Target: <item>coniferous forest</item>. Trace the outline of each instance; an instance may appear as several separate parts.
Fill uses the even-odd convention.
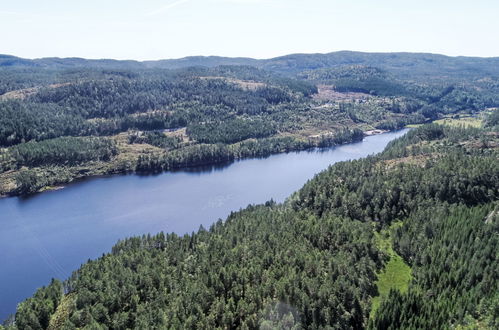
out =
[[[144,62],[72,59],[50,59],[28,60],[6,55],[0,56],[0,195],[24,195],[52,188],[86,176],[135,172],[158,172],[181,167],[230,162],[237,159],[316,147],[323,147],[360,140],[363,132],[376,129],[389,130],[445,118],[463,117],[478,118],[484,110],[499,106],[499,86],[496,59],[456,58],[425,54],[377,54],[338,52],[320,55],[294,55],[268,60],[252,61],[223,58],[186,58],[181,64],[174,60]]]
[[[499,123],[499,84],[496,59],[448,58],[424,54],[372,54],[342,52],[319,55],[293,55],[277,59],[226,64],[227,58],[211,58],[208,65],[203,58],[154,62],[63,60],[27,60],[0,55],[0,195],[26,195],[86,176],[131,172],[152,173],[191,166],[230,162],[239,159],[358,141],[373,130],[390,130],[421,123],[402,137],[391,142],[382,153],[358,160],[337,163],[313,177],[281,204],[271,200],[261,205],[252,205],[191,234],[162,233],[126,238],[116,243],[110,252],[84,264],[68,278],[54,279],[18,305],[16,313],[0,329],[452,329],[499,329]]]
[[[431,124],[412,130],[405,136],[391,143],[383,153],[360,160],[339,163],[319,174],[281,205],[273,202],[251,206],[191,235],[180,236],[164,233],[131,238],[118,242],[109,254],[85,264],[65,281],[54,280],[18,306],[15,326],[20,329],[103,329],[184,328],[299,329],[303,328],[374,329],[398,329],[497,328],[499,324],[498,305],[499,282],[497,276],[498,263],[499,197],[498,129],[455,128]],[[373,298],[379,295],[377,279],[393,257],[382,248],[378,233],[387,228],[393,229],[389,243],[410,269],[411,276],[405,293],[393,286],[375,312],[371,314]]]

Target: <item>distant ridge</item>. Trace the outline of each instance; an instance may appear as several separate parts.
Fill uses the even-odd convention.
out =
[[[399,76],[414,76],[415,72],[420,77],[436,75],[450,77],[464,73],[474,76],[499,76],[499,57],[492,57],[488,58],[459,56],[453,57],[443,55],[426,53],[409,53],[405,52],[391,53],[370,53],[350,51],[340,51],[324,54],[293,54],[267,59],[257,59],[241,57],[201,56],[192,56],[176,59],[170,59],[147,61],[100,59],[68,58],[59,58],[55,57],[35,59],[26,59],[9,55],[0,55],[0,68],[10,68],[33,67],[53,69],[88,68],[127,69],[177,69],[194,66],[213,67],[223,65],[242,65],[258,67],[265,70],[292,75],[304,71],[346,65],[363,65],[377,67],[391,72]]]
[[[142,62],[148,67],[155,68],[159,67],[162,68],[174,69],[187,67],[192,66],[198,66],[213,67],[223,65],[240,65],[261,66],[261,62],[266,60],[259,60],[251,58],[240,57],[236,57],[232,58],[231,57],[209,56],[191,56],[178,59],[170,59],[151,61],[146,61]]]

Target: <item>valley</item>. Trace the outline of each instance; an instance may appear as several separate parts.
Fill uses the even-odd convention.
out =
[[[6,56],[0,58],[0,196],[25,195],[49,189],[89,176],[131,173],[153,173],[191,166],[232,162],[237,159],[266,156],[277,153],[329,146],[360,140],[366,131],[399,129],[405,126],[453,117],[476,116],[484,110],[498,105],[498,85],[493,59],[470,59],[460,68],[463,59],[432,56],[425,54],[399,54],[395,56],[379,54],[351,53],[351,64],[346,64],[346,53],[339,52],[321,55],[296,55],[256,62],[253,67],[246,65],[242,59],[185,58],[181,65],[174,61],[143,62],[60,59],[27,60]],[[423,61],[429,58],[447,65],[418,66],[412,71],[401,70],[407,61]],[[106,153],[97,153],[95,144],[108,145]],[[46,148],[57,149],[56,154],[50,157]],[[430,82],[425,78],[429,75],[433,76]],[[468,71],[472,65],[477,70]]]
[[[497,276],[499,169],[499,58],[452,57],[420,53],[379,53],[337,52],[325,54],[295,54],[264,60],[246,58],[190,57],[176,60],[132,61],[43,58],[31,60],[0,54],[0,191],[2,276],[0,310],[6,329],[142,329],[146,328],[301,329],[497,328],[498,283]]]

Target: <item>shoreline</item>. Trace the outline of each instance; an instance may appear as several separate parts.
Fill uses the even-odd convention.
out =
[[[112,190],[102,189],[109,186],[117,193],[123,191],[123,186],[130,190],[130,194],[126,195],[130,199],[134,200],[137,198],[134,197],[137,192],[137,185],[140,185],[146,188],[153,195],[157,195],[157,186],[167,187],[167,192],[174,192],[178,190],[174,185],[166,184],[172,182],[177,182],[175,178],[169,178],[169,173],[164,173],[161,177],[155,178],[150,178],[147,182],[156,182],[148,188],[148,183],[142,184],[142,180],[135,175],[127,177],[113,178],[113,180],[103,180],[89,181],[88,185],[96,184],[97,189],[91,188],[88,190],[87,184],[71,187],[66,191],[60,194],[54,194],[47,198],[46,197],[51,195],[45,195],[35,196],[39,198],[26,199],[30,202],[28,203],[23,203],[22,200],[11,199],[10,201],[4,200],[9,204],[13,205],[20,203],[20,207],[23,207],[36,209],[36,206],[42,205],[52,211],[53,209],[54,215],[44,215],[46,220],[41,219],[37,221],[48,221],[55,228],[60,227],[59,222],[53,222],[55,218],[59,218],[61,223],[66,224],[67,219],[65,219],[64,213],[59,213],[58,209],[54,209],[51,205],[60,205],[68,209],[70,213],[73,212],[73,206],[69,205],[65,206],[65,204],[69,202],[74,203],[77,205],[81,202],[79,198],[86,196],[90,198],[90,199],[101,200],[100,196],[89,196],[89,192],[92,194],[112,194]],[[179,223],[178,227],[172,227],[174,224],[168,224],[160,229],[169,232],[176,232],[180,235],[194,231],[198,228],[200,224],[208,228],[216,219],[223,218],[230,215],[231,212],[251,203],[261,204],[265,202],[265,200],[256,199],[246,200],[232,207],[230,203],[224,206],[227,199],[220,201],[220,197],[235,195],[237,195],[237,190],[227,192],[227,189],[232,189],[234,181],[231,180],[230,170],[227,169],[223,171],[229,186],[223,184],[219,185],[220,189],[213,190],[212,185],[209,181],[207,182],[203,179],[199,181],[198,177],[205,175],[209,177],[211,173],[197,173],[184,178],[183,176],[179,176],[183,178],[180,184],[184,187],[195,187],[189,183],[195,182],[204,182],[204,185],[210,188],[207,190],[201,189],[198,195],[215,194],[212,196],[208,196],[205,201],[208,208],[202,206],[206,204],[197,204],[202,211],[204,216],[205,212],[211,212],[211,205],[215,202],[217,208],[220,206],[227,207],[226,213],[223,215],[215,215],[208,217],[211,220],[205,224],[201,221],[198,221],[196,217],[192,217],[195,222],[188,228],[184,228],[182,218],[178,219],[174,222]],[[333,156],[328,156],[328,161],[323,162],[318,168],[311,171],[309,175],[300,179],[297,187],[286,187],[286,185],[273,185],[277,191],[283,190],[289,190],[282,198],[282,200],[276,199],[279,203],[284,203],[297,191],[302,187],[305,182],[318,173],[326,169],[333,163],[342,161],[346,161],[349,159],[356,159],[366,157],[374,151],[373,146],[381,146],[379,140],[384,145],[397,136],[405,134],[408,130],[397,130],[385,137],[381,135],[367,139],[362,139],[361,142],[350,143],[346,143],[341,146],[327,148],[323,148],[331,151],[326,151]],[[314,161],[322,162],[323,156],[318,152],[311,153],[307,151],[297,153],[292,151],[286,154],[291,155],[289,159],[284,155],[284,160],[281,159],[281,156],[273,154],[276,157],[271,157],[261,161],[266,162],[281,164],[274,169],[279,169],[290,164],[289,160],[303,157],[307,158],[311,157]],[[103,218],[99,214],[105,213],[107,217],[114,219],[122,219],[113,214],[107,214],[107,208],[92,216],[97,219]],[[139,234],[143,231],[137,230],[133,234],[129,234],[124,231],[124,234],[119,234],[115,241],[113,238],[113,245],[118,240],[124,237],[131,237]],[[119,227],[124,227],[119,224],[121,221],[102,222],[101,219],[98,223],[104,223],[104,227],[108,225]],[[246,174],[249,175],[260,176],[261,174],[257,171],[251,170]],[[181,198],[189,200],[187,207],[192,204],[190,193]],[[83,207],[82,209],[85,214],[89,212],[94,213],[93,208]],[[293,175],[290,180],[295,180],[305,171],[301,170],[295,174],[301,173],[297,176]],[[138,210],[133,204],[127,211],[132,213]],[[77,195],[73,195],[74,190],[78,194],[78,190],[83,189],[83,194]],[[74,223],[79,223],[80,219],[79,216],[75,215]],[[86,254],[82,260],[87,260],[92,257]],[[136,182],[132,185],[129,185],[129,178],[132,178],[133,182]],[[168,193],[164,193],[164,198],[170,199]],[[309,167],[308,162],[306,161],[302,163],[307,167],[304,170]],[[171,211],[180,214],[184,214],[184,211]],[[161,211],[155,211],[163,217],[164,213]],[[101,250],[95,257],[96,258],[103,254]],[[137,218],[141,218],[141,213],[139,212],[136,216]],[[262,192],[256,189],[258,197]],[[146,205],[144,210],[152,209]],[[36,211],[31,215],[35,217],[37,216]],[[76,269],[80,264],[78,263],[75,267],[70,269]],[[381,152],[384,148],[384,147],[379,150],[375,152]],[[247,163],[252,168],[251,161]],[[147,229],[149,233],[155,231]],[[269,177],[275,176],[272,172]],[[344,157],[346,151],[348,158]],[[393,134],[394,138],[390,138],[391,134]],[[119,185],[113,185],[115,181]],[[257,169],[261,169],[263,167],[256,167]],[[46,232],[51,233],[52,229]],[[247,164],[245,161],[243,168]],[[158,201],[153,201],[156,205]],[[164,205],[160,201],[159,205]],[[154,221],[150,223],[154,226]],[[50,277],[46,277],[48,282]],[[163,183],[162,180],[168,180]],[[102,201],[106,205],[106,201]],[[142,206],[140,201],[138,204]],[[93,241],[93,238],[88,239]],[[137,223],[144,223],[141,221]],[[190,188],[184,188],[188,190]]]
[[[108,173],[96,171],[98,173],[80,176],[76,175],[67,182],[55,183],[42,187],[38,190],[31,193],[20,194],[13,192],[0,194],[0,199],[12,197],[29,198],[45,192],[51,192],[64,189],[73,184],[77,184],[83,181],[99,178],[130,174],[135,175],[158,175],[162,173],[171,172],[183,171],[191,169],[212,167],[217,165],[224,166],[230,165],[237,161],[249,159],[255,159],[269,157],[275,155],[292,152],[309,151],[320,149],[326,149],[348,144],[353,143],[361,142],[363,140],[354,140],[343,143],[329,145],[324,147],[312,146],[305,148],[298,148],[269,154],[262,156],[240,157],[231,160],[217,161],[208,161],[201,163],[183,165],[169,169],[160,171],[127,171],[119,172],[111,168]],[[405,127],[394,130],[387,130],[377,129],[365,131],[363,133],[363,138],[393,132],[407,128]]]

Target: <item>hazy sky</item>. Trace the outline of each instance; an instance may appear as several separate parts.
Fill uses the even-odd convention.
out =
[[[145,59],[175,58],[192,55],[245,56],[259,58],[267,58],[292,53],[303,52],[307,53],[352,50],[378,52],[399,51],[440,53],[448,55],[499,56],[499,0],[128,0],[0,0],[0,53],[30,58],[54,56],[65,57],[73,56],[90,58]]]

